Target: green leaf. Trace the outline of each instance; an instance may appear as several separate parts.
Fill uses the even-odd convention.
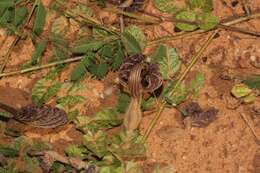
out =
[[[124,168],[122,167],[117,167],[113,165],[111,166],[103,166],[100,168],[100,172],[98,173],[125,173]]]
[[[122,123],[122,117],[121,119],[118,113],[118,112],[113,109],[103,109],[103,110],[99,112],[91,119],[91,123],[87,124],[86,129],[84,129],[84,131],[87,130],[95,131],[103,129],[107,129],[118,126],[119,125]]]
[[[51,30],[52,34],[61,36],[63,37],[68,33],[69,29],[69,24],[67,18],[63,16],[59,16],[61,17],[56,18],[52,24]]]
[[[164,166],[156,165],[154,171],[151,173],[176,173],[177,171],[175,167],[170,165]]]
[[[143,171],[142,167],[138,164],[134,162],[127,162],[126,167],[126,172],[129,173],[143,173]]]
[[[188,89],[189,87],[189,91],[190,91],[196,96],[198,96],[200,90],[204,87],[205,83],[205,76],[202,72],[198,72],[195,76],[194,79],[192,79],[190,83]]]
[[[82,96],[78,96],[68,95],[63,97],[62,97],[58,99],[57,100],[56,102],[63,107],[68,106],[73,106],[79,103],[81,103],[85,101],[86,99],[86,98]]]
[[[113,135],[112,138],[112,144],[110,147],[111,150],[115,153],[121,157],[126,157],[130,160],[144,157],[146,153],[146,146],[144,142],[143,143],[143,138],[138,131],[128,132],[124,131],[120,131],[122,132]]]
[[[164,45],[160,45],[152,56],[152,58],[155,62],[159,64],[160,70],[164,79],[169,79],[173,77],[180,69],[181,65],[181,62],[175,48],[170,48]]]
[[[23,158],[25,162],[25,168],[26,172],[32,173],[42,171],[42,169],[41,169],[37,158],[33,157],[29,157],[26,153]]]
[[[52,86],[48,87],[46,92],[43,96],[40,101],[40,105],[42,103],[45,103],[57,94],[60,90],[62,86],[62,85],[63,84],[58,81],[54,81]]]
[[[83,136],[83,143],[87,148],[89,150],[94,153],[97,157],[101,158],[110,153],[107,149],[107,147],[111,142],[109,138],[103,131],[100,130],[94,133],[93,133],[89,131],[86,135]]]
[[[147,43],[147,41],[146,37],[143,32],[138,26],[132,25],[130,26],[125,28],[124,32],[127,32],[133,36],[138,42],[139,43],[142,50],[144,49]]]
[[[234,86],[233,87],[231,91],[232,94],[237,98],[245,97],[245,96],[249,95],[252,91],[247,85],[243,84],[237,84]]]
[[[78,4],[75,8],[67,10],[65,13],[66,15],[66,13],[71,15],[75,17],[84,16],[88,17],[92,17],[93,16],[93,12],[92,9],[84,4]],[[82,18],[79,18],[79,20],[82,20]]]
[[[36,15],[33,28],[33,32],[37,35],[39,36],[43,31],[46,20],[47,11],[46,10],[42,3],[40,2],[37,7],[36,10]]]
[[[84,153],[87,153],[87,149],[84,147],[80,147],[76,145],[69,145],[69,147],[67,147],[65,151],[68,156],[71,157],[77,157],[83,159],[85,157]]]
[[[181,12],[176,15],[176,19],[179,20],[183,20],[187,22],[196,22],[197,16],[195,12],[191,11],[183,11]],[[191,24],[182,22],[178,22],[177,24],[176,22],[176,27],[177,27],[182,30],[185,31],[193,31],[199,27],[195,24]]]
[[[104,42],[100,41],[88,41],[86,42],[85,42],[82,44],[76,46],[71,49],[72,53],[79,54],[83,54],[88,52],[89,51],[96,51],[101,48],[104,44]]]
[[[163,95],[167,103],[171,105],[175,106],[183,102],[187,97],[189,93],[188,94],[188,90],[184,84],[181,84],[176,88],[174,93],[173,94],[169,94],[171,93],[173,89],[175,84],[172,82],[170,82],[165,88],[163,92]]]
[[[81,79],[82,79],[83,76],[87,73],[88,69],[93,63],[93,59],[95,58],[95,54],[91,52],[88,52],[78,65],[75,67],[71,74],[71,80],[73,81],[77,81]]]
[[[156,98],[155,97],[151,97],[147,100],[143,100],[142,105],[142,110],[145,111],[150,110],[152,106],[153,107],[156,103]]]
[[[119,69],[123,62],[124,57],[124,53],[122,49],[121,45],[120,45],[117,51],[114,56],[114,59],[111,66],[112,66],[112,69],[115,70]]]
[[[176,0],[155,0],[155,6],[160,10],[164,12],[165,12],[169,13],[174,14],[180,10],[180,9],[181,8],[177,7],[176,2]]]
[[[118,102],[116,107],[117,111],[121,113],[125,113],[125,112],[127,109],[130,102],[131,97],[127,94],[122,92],[120,94],[119,93]]]
[[[0,25],[3,25],[4,26],[8,23],[10,23],[14,20],[15,12],[14,8],[7,8],[9,9],[5,10],[3,14],[0,18]]]
[[[41,58],[46,49],[48,41],[45,39],[44,40],[37,44],[36,47],[35,51],[34,52],[31,59],[31,65],[35,65],[39,63],[41,60]]]
[[[82,115],[80,115],[76,117],[74,121],[75,125],[76,123],[76,128],[79,129],[81,129],[88,125],[91,121],[92,119],[90,117]]]
[[[211,12],[213,9],[213,1],[211,0],[189,0],[190,7],[194,10],[199,9],[203,11],[204,12]]]
[[[130,54],[137,54],[142,52],[142,49],[138,41],[139,40],[134,39],[136,38],[128,32],[124,32],[121,37],[122,42],[124,46],[125,47],[127,52]]]
[[[18,7],[15,11],[15,15],[14,24],[16,26],[18,26],[24,22],[28,13],[28,9],[24,6],[23,6],[19,8]]]
[[[108,73],[109,69],[109,65],[106,63],[102,63],[98,64],[94,64],[89,67],[89,69],[90,73],[97,77],[99,79],[103,78]]]
[[[242,82],[245,84],[252,89],[260,89],[260,75],[256,75],[254,76],[248,77],[247,79]]]
[[[219,21],[219,19],[217,17],[210,13],[206,13],[202,14],[202,15],[198,17],[201,22],[199,25],[200,28],[204,30],[210,30],[214,28],[218,25]]]
[[[19,151],[13,148],[2,146],[4,145],[0,145],[0,154],[4,155],[6,157],[17,157],[19,155]]]
[[[14,5],[14,0],[1,0],[0,3],[0,8],[7,8],[15,6]]]
[[[61,88],[62,87],[62,83],[59,82],[54,80],[49,80],[45,78],[39,80],[34,86],[32,90],[32,98],[33,102],[39,105],[41,105],[46,102],[58,93],[58,92]]]
[[[106,36],[112,35],[110,33],[102,29],[98,28],[95,28],[95,26],[92,30],[92,34],[94,38],[98,39],[108,37]]]

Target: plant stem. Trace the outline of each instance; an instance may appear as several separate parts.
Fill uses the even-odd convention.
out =
[[[169,95],[172,96],[183,80],[184,80],[188,73],[202,55],[203,53],[210,44],[212,41],[214,37],[218,32],[217,30],[215,31],[214,31],[203,45],[198,52],[198,53],[193,56],[191,61],[189,65],[186,69],[181,75],[175,85],[173,89],[170,93]],[[152,130],[158,121],[161,116],[164,109],[166,105],[166,101],[163,101],[160,106],[159,109],[149,125],[145,132],[143,139],[143,141],[146,141],[148,138]]]
[[[111,12],[123,15],[129,17],[137,19],[147,23],[158,24],[159,24],[161,20],[157,20],[159,19],[152,16],[143,15],[127,12],[117,8],[107,8],[104,10]]]
[[[13,75],[19,74],[23,74],[25,73],[34,71],[43,69],[48,68],[62,64],[65,64],[81,60],[81,59],[85,57],[84,56],[80,56],[80,57],[65,59],[67,60],[62,60],[54,62],[51,63],[38,66],[36,66],[25,69],[17,71],[9,72],[0,74],[0,77],[12,76]]]
[[[147,46],[149,46],[163,42],[179,39],[191,36],[198,34],[209,32],[210,31],[199,30],[195,30],[197,31],[189,32],[184,32],[171,36],[167,36],[155,39],[156,40],[152,40],[147,43]],[[231,21],[225,22],[223,22],[219,25],[228,26],[236,24],[247,21],[248,20],[258,18],[260,17],[260,12],[252,14],[250,14],[252,15],[240,17]],[[212,30],[215,30],[219,28],[217,26],[216,28]],[[231,29],[226,27],[225,29]],[[239,27],[240,32],[242,32],[240,28]],[[249,30],[248,32],[250,32]]]

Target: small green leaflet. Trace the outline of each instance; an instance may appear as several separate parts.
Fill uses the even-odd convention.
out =
[[[81,61],[75,68],[72,72],[71,75],[71,80],[74,81],[80,80],[87,72],[90,65],[93,64],[93,61],[95,57],[95,54],[91,52],[88,52],[85,56]]]
[[[15,15],[14,24],[15,26],[19,26],[21,24],[25,21],[26,17],[28,14],[28,9],[24,6],[21,7],[16,9],[15,10]]]
[[[41,1],[40,1],[36,8],[36,15],[33,28],[33,32],[37,35],[39,36],[43,31],[46,20],[47,11],[46,10]]]
[[[195,10],[199,9],[203,11],[204,12],[211,12],[213,9],[213,1],[211,0],[190,0],[188,1],[191,8],[191,9]]]
[[[155,0],[155,6],[160,10],[163,12],[165,12],[173,14],[179,11],[180,9],[176,6],[176,2],[175,1],[177,0]]]
[[[97,77],[99,79],[103,78],[108,73],[109,69],[109,65],[107,63],[103,62],[104,63],[96,64],[92,64],[89,68],[90,73]]]
[[[200,95],[199,94],[199,91],[204,87],[205,83],[205,76],[202,72],[198,72],[195,76],[191,81],[188,88],[189,88],[189,90],[191,93],[192,94],[196,96]]]
[[[159,64],[160,70],[164,79],[169,79],[173,77],[180,69],[181,65],[181,62],[175,48],[170,48],[164,45],[160,45],[152,56],[152,58],[155,62]]]
[[[116,107],[117,111],[121,113],[125,113],[125,112],[127,109],[130,102],[130,98],[131,99],[129,95],[125,93],[122,92],[119,94],[117,106]]]
[[[86,98],[82,96],[78,96],[68,95],[67,96],[59,98],[59,100],[58,98],[56,102],[59,103],[57,104],[63,107],[68,106],[73,106],[79,103],[81,103],[85,101],[86,99]]]
[[[196,22],[197,16],[195,12],[186,10],[187,11],[183,11],[177,14],[176,17],[177,20],[183,20],[189,22]],[[193,31],[199,27],[195,24],[191,24],[182,22],[177,22],[176,24],[176,28],[177,27],[182,30],[185,31]]]
[[[98,131],[93,133],[89,131],[86,135],[83,136],[83,143],[86,148],[90,151],[94,153],[97,157],[101,158],[110,153],[107,149],[108,144],[110,144],[110,140],[107,134],[100,130]]]
[[[71,157],[77,157],[83,159],[84,159],[84,153],[87,153],[87,149],[86,148],[81,146],[82,147],[75,145],[69,145],[71,146],[67,147],[65,151],[68,156]]]
[[[56,18],[52,24],[51,30],[52,34],[57,35],[63,37],[68,33],[69,29],[69,24],[67,18],[63,16],[59,16],[61,17]]]
[[[89,51],[96,51],[101,48],[104,44],[104,42],[102,41],[97,41],[91,40],[86,42],[85,42],[76,46],[72,48],[72,52],[76,54],[83,54],[88,52]]]
[[[62,83],[59,82],[54,80],[47,80],[46,78],[42,78],[44,79],[39,80],[34,86],[32,90],[32,99],[36,104],[41,105],[46,102],[58,93],[58,92],[61,88],[62,87]],[[48,84],[51,83],[51,85]],[[46,85],[47,84],[49,85]]]
[[[14,0],[1,0],[0,3],[0,8],[6,8],[14,6]]]
[[[175,86],[176,85],[172,82],[170,82],[165,88],[163,92],[163,96],[164,96],[166,102],[171,105],[175,106],[183,102],[187,97],[189,93],[187,88],[186,87],[183,83],[181,84],[176,88],[174,93],[172,94],[171,94],[173,89]]]
[[[128,32],[124,32],[121,36],[121,39],[123,44],[126,49],[126,51],[130,54],[137,54],[142,52],[142,49],[138,41],[139,40],[136,40],[134,36]]]
[[[199,28],[200,26],[200,29],[204,30],[208,30],[212,29],[218,25],[219,21],[219,19],[217,17],[210,13],[206,13],[202,14],[202,15],[198,17],[200,21]]]
[[[41,60],[41,58],[46,49],[46,48],[48,41],[45,39],[43,40],[39,43],[36,45],[36,48],[32,56],[31,61],[31,65],[35,65],[39,63]]]
[[[7,23],[11,23],[13,21],[15,14],[15,10],[12,8],[8,9],[6,9],[3,14],[0,18],[0,25],[6,25]]]
[[[143,111],[146,111],[150,109],[156,104],[156,99],[158,98],[152,97],[148,98],[150,99],[144,100],[142,101],[142,105],[141,106],[143,107],[141,107]]]
[[[176,173],[177,171],[175,167],[171,165],[161,166],[159,165],[160,164],[156,165],[152,173]]]
[[[87,126],[88,129],[92,131],[102,130],[103,129],[107,129],[118,126],[119,125],[122,123],[122,119],[120,117],[118,112],[113,109],[109,108],[110,109],[104,109],[97,113],[95,116]]]
[[[125,173],[124,168],[122,166],[118,167],[114,166],[103,166],[100,168],[100,172],[98,173]]]
[[[17,157],[19,154],[19,150],[16,150],[16,149],[1,145],[0,146],[0,154],[4,155],[6,157]]]
[[[76,7],[72,9],[66,10],[65,15],[66,13],[74,17],[75,18],[76,18],[80,16],[83,16],[91,17],[93,16],[93,12],[92,9],[87,6],[83,4],[81,4],[79,3]],[[80,18],[82,17],[78,18],[78,20],[82,20],[82,18]]]
[[[143,169],[140,164],[139,164],[135,162],[127,162],[126,166],[126,170],[124,170],[128,173],[143,173]]]
[[[127,32],[133,36],[138,42],[139,43],[142,50],[145,48],[147,41],[146,37],[143,32],[138,26],[132,25],[130,26],[125,28],[124,32]]]
[[[254,75],[256,76],[251,76],[244,80],[243,83],[245,84],[252,89],[260,89],[260,75]]]
[[[112,70],[116,70],[120,68],[121,64],[123,63],[124,55],[122,44],[118,41],[117,46],[117,50],[114,56],[114,57],[111,67],[112,65]]]

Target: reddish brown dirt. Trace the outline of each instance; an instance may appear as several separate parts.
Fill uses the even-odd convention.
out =
[[[203,59],[198,62],[193,70],[200,71],[206,75],[206,84],[198,98],[192,99],[200,104],[202,108],[214,107],[219,110],[217,120],[205,128],[183,128],[183,123],[179,112],[175,109],[165,109],[158,123],[153,130],[148,140],[148,147],[147,160],[143,163],[147,173],[150,173],[151,168],[155,163],[168,164],[173,165],[179,173],[258,173],[260,165],[259,160],[259,152],[260,148],[259,143],[256,138],[260,139],[260,121],[252,109],[260,109],[260,97],[253,104],[236,106],[236,101],[230,94],[230,89],[237,81],[236,79],[251,74],[260,74],[260,70],[252,66],[250,60],[254,57],[260,58],[260,42],[258,38],[230,31],[220,30],[218,38],[215,38],[203,56]],[[33,74],[12,76],[0,79],[0,100],[18,107],[24,103],[24,96],[21,92],[13,91],[10,87],[20,89],[29,93],[34,83],[47,73],[47,69]],[[86,95],[89,99],[87,104],[82,106],[81,111],[90,114],[94,113],[105,106],[113,106],[116,102],[116,93],[117,89],[113,89],[112,94],[106,95],[104,99],[102,93],[113,86],[112,80],[116,74],[110,74],[105,81],[98,81],[91,79],[87,79],[84,83],[87,87]],[[54,147],[62,151],[68,144],[79,142],[79,135],[75,130],[73,125],[69,125],[57,133],[46,134],[44,137],[41,133],[35,132],[28,132],[27,135],[33,138],[39,138],[54,143]],[[202,34],[193,37],[169,42],[166,43],[171,46],[176,47],[181,56],[183,62],[187,64],[193,55],[201,46],[209,34]],[[7,66],[7,71],[17,68],[30,57],[34,49],[30,40],[26,40],[16,46],[15,50],[12,54]],[[231,1],[223,0],[218,1],[214,1],[214,13],[222,19],[239,14],[244,13],[240,3],[235,7],[231,7]],[[142,26],[149,39],[163,36],[170,33],[174,34],[174,25],[169,22],[165,22],[159,26]],[[260,19],[254,19],[235,26],[260,31]],[[158,10],[153,7],[153,2],[149,0],[146,5],[145,11],[159,15],[163,15]],[[142,133],[146,129],[154,114],[149,114],[144,117],[141,126]],[[260,0],[249,1],[252,11],[256,11],[260,6]],[[254,135],[248,125],[240,114],[245,115],[255,131],[257,136]],[[64,81],[74,65],[70,65],[61,77]],[[145,54],[149,54],[154,47],[153,45],[145,50]],[[3,54],[5,49],[11,44],[5,44],[0,53]],[[4,39],[0,32],[0,42]],[[44,4],[49,4],[50,0],[46,0]],[[49,55],[48,51],[45,56]],[[10,91],[10,95],[6,93]]]

